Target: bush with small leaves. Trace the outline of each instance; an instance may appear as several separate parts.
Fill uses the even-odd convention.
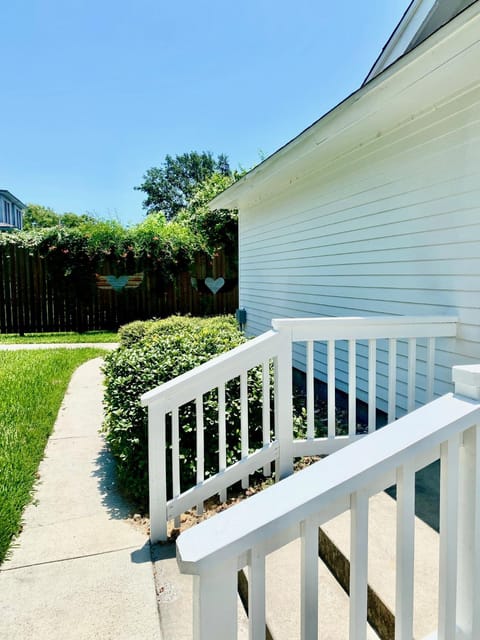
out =
[[[127,325],[122,329],[120,348],[106,356],[104,369],[106,380],[104,430],[117,465],[119,484],[124,493],[140,508],[146,509],[148,494],[148,473],[147,410],[140,405],[140,396],[145,392],[186,372],[218,355],[243,343],[246,339],[237,327],[233,317],[197,318],[175,316],[167,319]],[[196,464],[196,418],[194,402],[187,402],[179,410],[180,426],[181,487],[184,491],[195,484]],[[218,405],[217,390],[204,394],[203,400],[205,453],[205,476],[209,476],[218,471]],[[241,458],[240,420],[240,383],[237,377],[226,384],[227,460],[228,465]],[[248,372],[249,409],[249,442],[252,449],[262,444],[262,369],[258,367]],[[169,493],[171,493],[171,458],[167,454],[167,480]],[[171,450],[170,423],[167,419],[167,448]]]

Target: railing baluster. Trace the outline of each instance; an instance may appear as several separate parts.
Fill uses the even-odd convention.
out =
[[[476,424],[462,434],[463,438],[459,453],[459,496],[458,519],[458,573],[457,596],[457,627],[471,638],[480,638],[480,419]],[[452,376],[455,387],[455,394],[463,395],[478,403],[480,399],[480,366],[467,367],[454,367]]]
[[[336,436],[336,376],[343,385],[346,376],[340,364],[337,371],[336,340],[342,340],[342,354],[348,341],[348,370],[349,412],[348,429],[350,437],[356,434],[356,407],[358,394],[364,399],[364,387],[357,383],[356,372],[364,378],[364,341],[368,341],[368,430],[374,432],[377,401],[388,402],[388,420],[396,420],[398,353],[402,354],[402,382],[404,378],[403,341],[408,341],[408,410],[414,409],[417,399],[416,394],[417,372],[415,368],[417,357],[421,351],[421,378],[417,381],[423,386],[423,360],[425,360],[425,395],[429,400],[433,395],[435,338],[428,335],[455,337],[456,318],[356,318],[330,319],[309,318],[274,320],[272,331],[236,348],[231,354],[224,354],[142,395],[142,404],[149,408],[149,451],[152,540],[166,538],[166,517],[173,514],[178,525],[178,512],[197,503],[198,512],[202,512],[203,502],[217,493],[223,501],[227,495],[226,488],[240,479],[244,487],[248,487],[249,475],[257,468],[262,468],[267,476],[271,471],[271,461],[275,461],[276,478],[280,479],[292,474],[294,455],[311,455],[329,453],[344,445],[346,440],[332,441]],[[292,443],[292,340],[306,344],[307,442]],[[187,402],[196,406],[196,485],[182,495],[181,477],[179,408]],[[227,469],[226,380],[240,379],[241,464]],[[203,403],[205,394],[214,393],[218,389],[218,469],[221,473],[210,482],[205,483],[205,432]],[[327,351],[328,419],[328,444],[316,438],[315,411],[315,346]],[[262,366],[263,400],[262,447],[252,456],[249,450],[249,391],[248,372]],[[172,474],[173,500],[167,504],[166,500],[165,455],[165,426],[167,413],[172,415]],[[275,438],[271,434],[271,371],[274,362]],[[381,372],[377,363],[377,340],[382,340]],[[388,365],[385,371],[384,342],[388,342]],[[376,375],[381,374],[382,388],[377,391]],[[408,327],[409,338],[402,337],[402,326]],[[459,395],[470,385],[461,384]],[[357,350],[362,356],[359,370]],[[402,349],[397,348],[397,340],[402,340]],[[384,387],[388,376],[388,394]],[[415,342],[422,339],[420,350]],[[363,346],[357,349],[358,339]],[[417,400],[424,400],[424,393]]]
[[[203,408],[203,396],[198,396],[195,401],[196,409],[196,478],[197,484],[204,481],[204,431]],[[203,514],[203,502],[196,506],[197,515]]]
[[[236,561],[223,562],[220,566],[213,567],[203,573],[194,576],[193,581],[193,640],[237,640],[237,568]]]
[[[270,443],[271,439],[271,408],[270,395],[271,391],[270,386],[270,361],[268,360],[262,364],[262,418],[263,444],[265,445]],[[263,472],[264,476],[271,476],[271,464],[269,463],[263,467]]]
[[[371,338],[368,342],[368,431],[370,433],[376,430],[376,340]]]
[[[310,340],[306,344],[307,356],[306,379],[306,400],[307,422],[307,438],[311,439],[315,437],[315,430],[314,423],[315,419],[314,410],[314,342]]]
[[[248,421],[248,372],[244,371],[240,377],[240,397],[241,419],[241,457],[243,458],[247,457],[249,452]],[[249,478],[248,476],[242,479],[242,488],[247,489],[249,485]]]
[[[349,340],[348,355],[348,430],[349,436],[354,436],[356,433],[356,340]]]
[[[456,602],[457,580],[457,539],[459,460],[459,442],[460,436],[457,434],[441,445],[440,505],[440,537],[439,570],[439,617],[438,640],[450,640],[456,636]]]
[[[416,339],[411,337],[408,341],[408,357],[407,364],[408,370],[407,403],[407,407],[409,412],[415,409],[416,376]]]
[[[471,630],[470,638],[480,638],[480,425],[476,425],[463,434],[463,445],[460,450],[459,477],[460,495],[458,521],[459,525],[458,540],[458,578],[457,601],[457,625],[461,630]]]
[[[150,537],[152,543],[167,540],[167,514],[166,475],[165,471],[166,462],[165,414],[160,404],[155,404],[149,407],[148,418],[148,444],[149,493]]]
[[[179,414],[178,407],[172,410],[172,421],[171,425],[172,433],[172,481],[173,497],[175,498],[179,496],[181,491],[180,488],[180,462],[179,439]],[[176,516],[174,524],[176,528],[180,527],[180,516]]]
[[[351,495],[351,540],[350,563],[350,614],[349,627],[350,631],[349,640],[366,640],[367,622],[367,597],[368,575],[368,510],[369,506],[368,495],[362,492],[356,492]]]
[[[218,417],[219,439],[219,472],[226,470],[226,428],[225,385],[224,383],[218,386]],[[221,502],[226,502],[227,496],[227,490],[225,487],[219,494],[219,498]]]
[[[397,511],[396,534],[396,597],[395,620],[395,640],[411,640],[413,636],[414,577],[414,547],[415,525],[415,474],[414,469],[406,465],[397,469]]]
[[[389,423],[394,421],[396,416],[396,390],[397,350],[397,341],[393,338],[389,338],[388,363],[388,421]]]
[[[276,357],[274,359],[275,381],[275,438],[279,446],[278,456],[275,469],[275,478],[277,482],[293,473],[292,436],[293,407],[292,394],[292,350],[291,333],[282,331],[282,341]]]
[[[261,547],[258,546],[251,549],[249,556],[248,574],[249,576],[248,601],[248,612],[249,640],[265,640],[266,615],[265,614],[265,588],[266,584],[265,561],[265,556]]]
[[[301,640],[310,640],[318,637],[318,527],[312,519],[308,519],[300,522],[301,546]]]
[[[328,340],[327,358],[328,378],[328,438],[334,438],[336,434],[336,421],[335,398],[335,340]]]
[[[434,392],[434,379],[435,357],[435,338],[428,338],[427,343],[426,371],[426,402],[430,402],[433,398]]]

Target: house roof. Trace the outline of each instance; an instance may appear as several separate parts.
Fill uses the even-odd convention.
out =
[[[222,193],[215,197],[209,205],[212,209],[227,208],[238,208],[246,202],[253,204],[290,186],[311,171],[315,160],[315,169],[344,155],[357,146],[366,144],[391,126],[405,118],[428,108],[445,99],[446,90],[450,95],[480,81],[480,0],[476,0],[465,7],[446,23],[380,71],[375,74],[355,92],[270,156]],[[413,1],[401,22],[406,19],[416,1]],[[426,26],[425,18],[418,27]],[[410,38],[405,48],[414,42]],[[451,0],[459,8],[458,0]]]
[[[7,190],[4,189],[0,189],[0,196],[1,196],[7,199],[13,203],[20,209],[24,210],[27,206]]]
[[[460,13],[478,0],[412,0],[404,14],[368,74],[363,84],[365,84],[404,54],[409,52],[440,28],[456,17]]]

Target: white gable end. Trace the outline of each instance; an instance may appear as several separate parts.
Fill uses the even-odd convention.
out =
[[[414,0],[409,7],[366,78],[365,83],[369,81],[393,63],[403,55],[411,50],[477,0]]]
[[[239,262],[240,304],[247,312],[246,330],[252,336],[268,329],[274,317],[393,315],[456,315],[459,319],[458,336],[439,341],[434,391],[439,395],[451,389],[451,365],[472,363],[480,361],[480,53],[480,4],[479,0],[382,73],[211,202],[215,208],[239,208]],[[348,386],[347,348],[339,347],[337,357],[344,365],[337,377],[337,388],[345,391]],[[325,381],[325,344],[318,343],[316,353],[316,378]],[[306,353],[300,346],[294,353],[294,365],[302,370]],[[365,399],[368,382],[361,372],[358,398]],[[386,407],[386,396],[378,397],[378,407]],[[399,399],[399,410],[406,409],[406,396]],[[377,375],[384,376],[387,366],[382,366]],[[405,344],[398,351],[405,358]]]

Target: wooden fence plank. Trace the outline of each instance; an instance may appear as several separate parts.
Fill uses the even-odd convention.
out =
[[[160,273],[149,270],[144,271],[143,281],[138,288],[124,289],[118,293],[113,290],[101,290],[97,287],[94,274],[86,274],[83,280],[68,277],[53,267],[46,258],[42,258],[36,251],[12,245],[0,246],[0,333],[113,329],[137,319],[160,318],[177,313],[197,315],[210,315],[214,313],[233,313],[238,305],[238,285],[224,286],[215,295],[205,285],[205,278],[224,278],[225,283],[235,283],[237,278],[236,267],[231,257],[220,253],[212,259],[204,255],[197,256],[190,272],[179,273],[173,282],[165,282]],[[102,275],[111,275],[116,266],[105,263]],[[192,283],[192,278],[197,280],[196,289]]]

